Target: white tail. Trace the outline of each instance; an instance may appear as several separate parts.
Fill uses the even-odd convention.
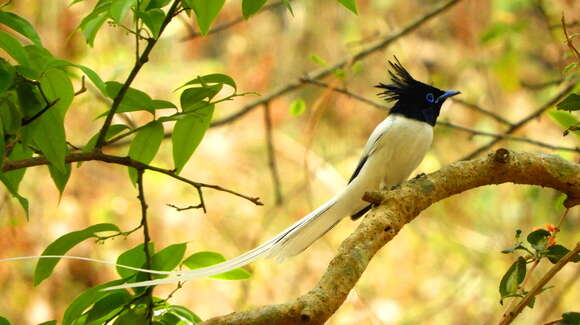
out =
[[[212,266],[186,271],[158,271],[127,266],[107,261],[77,256],[46,255],[42,256],[24,256],[0,259],[0,262],[48,258],[56,258],[80,260],[94,262],[152,274],[170,275],[170,278],[159,279],[139,282],[109,287],[103,290],[111,290],[136,287],[149,286],[168,283],[174,283],[191,279],[205,277],[223,273],[246,265],[263,256],[275,258],[280,261],[300,253],[334,226],[345,214],[335,208],[335,204],[340,195],[324,204],[277,235],[265,243],[235,258]]]

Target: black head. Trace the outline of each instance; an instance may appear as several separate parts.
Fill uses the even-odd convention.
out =
[[[435,125],[438,116],[442,105],[446,99],[460,93],[457,91],[444,91],[429,85],[425,84],[414,79],[395,57],[395,62],[389,61],[391,69],[388,70],[391,80],[391,84],[386,84],[380,83],[377,87],[385,90],[378,95],[389,101],[397,101],[391,110],[391,114],[400,114],[406,117],[425,122],[431,125]]]

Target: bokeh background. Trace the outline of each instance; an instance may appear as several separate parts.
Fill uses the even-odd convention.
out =
[[[179,212],[165,204],[190,205],[199,202],[195,190],[164,176],[146,172],[145,181],[152,236],[158,249],[174,243],[188,242],[188,253],[204,250],[218,251],[231,258],[258,245],[341,190],[356,164],[366,138],[387,112],[321,87],[308,85],[272,101],[273,140],[284,202],[276,204],[267,155],[263,108],[259,108],[234,122],[210,130],[182,174],[196,181],[218,184],[263,199],[262,207],[226,193],[206,190],[207,215],[196,209]],[[330,320],[331,324],[494,324],[502,314],[498,289],[500,278],[516,257],[499,253],[512,245],[516,228],[528,232],[545,224],[556,224],[563,212],[561,195],[550,189],[507,184],[477,189],[446,199],[426,210],[377,255],[345,303]],[[396,55],[416,78],[444,89],[461,89],[461,99],[481,106],[514,123],[529,114],[562,90],[563,69],[572,61],[560,25],[561,13],[566,13],[570,33],[579,32],[580,2],[571,0],[464,0],[411,33],[324,81],[380,103],[373,85],[386,80],[386,60]],[[175,88],[198,75],[217,72],[232,75],[241,91],[267,92],[295,81],[308,72],[337,62],[384,36],[398,31],[445,1],[405,1],[359,0],[357,17],[333,1],[292,1],[293,15],[280,5],[222,32],[190,40],[191,18],[175,19],[133,85],[155,97],[179,102]],[[139,203],[125,168],[90,161],[75,169],[61,198],[44,166],[29,169],[20,188],[31,204],[30,221],[2,187],[0,207],[0,257],[38,254],[51,242],[65,233],[109,221],[128,231],[140,223]],[[281,264],[263,259],[249,266],[254,279],[239,282],[202,279],[191,281],[173,296],[172,302],[186,306],[204,318],[267,304],[285,302],[313,288],[342,240],[357,226],[347,219],[304,253]],[[32,22],[54,55],[92,67],[105,80],[123,81],[134,62],[134,39],[120,28],[105,24],[91,49],[75,28],[96,2],[86,1],[69,7],[69,0],[14,0],[7,7]],[[32,286],[34,262],[0,263],[0,313],[15,324],[33,324],[61,317],[68,304],[86,288],[117,278],[112,267],[77,261],[61,261],[52,277],[37,287]],[[556,319],[563,312],[579,309],[578,266],[568,265],[551,284],[556,286],[539,296],[534,310],[528,310],[516,320],[515,324],[538,324]],[[429,173],[461,158],[491,139],[439,126],[431,151],[416,172]],[[89,84],[87,93],[77,97],[67,115],[67,134],[71,143],[82,147],[103,123],[95,118],[107,108],[107,104]],[[440,120],[483,131],[501,134],[506,126],[455,101],[446,102]],[[578,136],[562,137],[562,128],[546,113],[514,134],[563,147],[578,147]],[[126,238],[118,238],[99,244],[89,240],[69,253],[113,261],[123,251],[142,242],[140,231]],[[570,247],[578,240],[579,208],[569,211],[557,240]],[[578,162],[577,153],[547,149],[525,143],[504,141],[499,144],[512,149],[556,154]],[[217,105],[214,120],[228,115],[260,97],[250,95]],[[213,26],[220,25],[241,16],[240,1],[228,1]],[[172,167],[170,142],[166,142],[153,163],[166,168]],[[293,115],[290,108],[297,99],[306,102],[305,113]],[[154,293],[163,298],[175,287],[161,285]],[[531,281],[537,280],[551,265],[542,262]],[[146,122],[151,116],[135,114],[130,117],[136,124]],[[128,147],[107,148],[110,153],[125,154]]]

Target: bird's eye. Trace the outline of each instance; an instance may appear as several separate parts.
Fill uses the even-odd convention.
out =
[[[435,100],[434,95],[432,93],[428,93],[426,96],[427,103],[428,102],[433,103]]]

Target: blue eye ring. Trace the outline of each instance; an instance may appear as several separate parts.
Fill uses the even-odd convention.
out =
[[[426,96],[427,103],[428,102],[432,103],[436,101],[435,100],[433,93],[428,93]]]

